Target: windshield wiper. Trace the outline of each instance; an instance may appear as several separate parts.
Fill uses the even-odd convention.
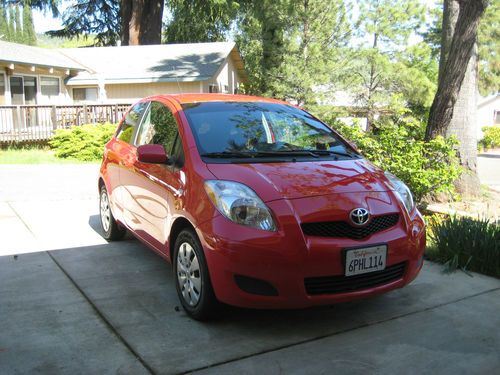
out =
[[[293,149],[289,150],[260,151],[227,151],[204,153],[199,156],[205,157],[216,158],[258,158],[262,157],[283,156],[309,156],[317,158],[323,155],[336,155],[348,157],[353,157],[354,155],[339,151],[327,150],[308,150]]]
[[[214,152],[201,154],[202,157],[221,158],[254,158],[274,156],[311,156],[316,158],[319,156],[314,153],[310,151],[306,150],[285,150],[281,151],[277,150],[278,151],[230,151]]]
[[[200,154],[200,156],[204,157],[217,158],[245,158],[252,157],[251,153],[235,151],[224,151],[220,152],[212,152]]]
[[[312,152],[316,154],[317,155],[334,155],[350,157],[350,158],[357,155],[345,152],[340,151],[328,150],[309,150]]]

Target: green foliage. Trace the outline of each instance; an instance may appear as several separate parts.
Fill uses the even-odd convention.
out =
[[[70,38],[54,37],[50,37],[44,34],[37,34],[37,46],[44,48],[75,48],[92,46],[96,44],[96,40],[94,35],[89,35],[85,38],[77,37]]]
[[[7,37],[6,41],[16,42],[17,40],[16,32],[15,19],[15,13],[13,5],[9,5],[8,14],[8,20]]]
[[[408,46],[408,40],[418,27],[424,23],[425,15],[424,6],[417,0],[384,0],[378,1],[364,0],[359,2],[359,15],[355,25],[360,43],[352,47],[352,56],[344,80],[346,89],[356,95],[358,103],[366,107],[369,111],[368,118],[372,121],[371,114],[378,108],[386,106],[394,94],[402,94],[407,102],[409,107],[417,109],[421,112],[426,112],[426,108],[430,107],[436,87],[437,63],[432,57],[432,49],[423,43]]]
[[[23,43],[30,45],[36,45],[37,40],[35,31],[34,29],[32,12],[30,4],[30,0],[25,0],[23,8]]]
[[[343,0],[311,0],[298,2],[289,0],[265,0],[258,2],[242,2],[237,22],[238,28],[235,37],[245,62],[250,81],[244,90],[249,93],[277,97],[290,100],[301,105],[310,105],[319,98],[315,88],[320,85],[331,86],[332,80],[338,80],[349,57],[344,50],[348,42],[351,30],[348,20],[349,8]]]
[[[432,246],[426,252],[430,259],[444,263],[449,271],[460,269],[477,272],[492,276],[500,277],[500,226],[490,222],[485,219],[474,219],[466,217],[459,217],[453,216],[445,219],[435,220],[431,218],[430,222]]]
[[[490,148],[496,148],[500,147],[500,127],[498,126],[487,126],[482,128],[482,130],[484,134],[483,139],[479,142],[481,146],[487,149]]]
[[[101,159],[103,153],[104,145],[110,140],[116,129],[116,124],[104,123],[106,124],[90,124],[73,127],[70,129],[61,129],[57,130],[54,136],[49,142],[50,146],[55,150],[55,155],[60,158],[71,158],[83,161],[92,161]]]
[[[423,141],[425,125],[406,112],[383,117],[374,122],[375,131],[370,133],[365,132],[358,126],[349,126],[333,119],[329,123],[346,138],[354,142],[365,157],[379,167],[394,174],[409,186],[417,203],[432,193],[453,192],[453,182],[458,178],[460,171],[455,150],[456,141],[452,138],[446,139],[439,137],[429,142]]]
[[[23,43],[23,31],[21,22],[20,17],[20,11],[19,6],[20,5],[16,4],[15,9],[15,32],[16,38],[15,36],[15,41],[19,43]]]
[[[95,42],[95,46],[103,46],[116,45],[120,38],[121,27],[120,22],[120,8],[121,4],[129,4],[126,2],[121,2],[117,0],[78,0],[63,13],[63,28],[58,30],[51,30],[45,34],[54,37],[73,38],[71,39],[82,37],[85,41],[90,36]]]
[[[480,75],[479,84],[479,88],[482,95],[487,95],[500,92],[500,1],[491,1],[484,14],[481,20],[478,31],[479,63],[479,71]]]
[[[0,15],[0,39],[7,41],[24,44],[35,45],[36,43],[36,35],[34,30],[30,0],[24,0],[26,1],[12,2],[8,4],[4,1],[0,1],[2,7]],[[21,20],[21,14],[20,5],[22,5],[22,23]],[[7,8],[9,12],[7,18]]]
[[[167,23],[164,33],[164,38],[167,43],[178,43],[211,42],[224,41],[239,8],[239,1],[231,0],[194,0],[190,1],[180,0],[167,0],[165,5],[169,8],[171,17]]]
[[[9,31],[7,13],[7,8],[3,2],[4,1],[0,1],[0,40],[8,40],[8,33]]]

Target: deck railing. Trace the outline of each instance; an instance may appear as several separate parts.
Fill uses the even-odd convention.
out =
[[[120,121],[130,104],[93,104],[89,105],[32,105],[0,106],[0,142],[38,141],[51,138],[56,129],[63,129],[84,124],[93,124],[107,122],[116,123]]]

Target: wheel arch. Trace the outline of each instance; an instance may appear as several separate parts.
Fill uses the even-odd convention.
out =
[[[99,176],[98,183],[98,189],[100,194],[100,191],[102,187],[102,186],[106,186],[104,179],[102,176]]]
[[[171,263],[173,263],[173,259],[175,244],[177,238],[181,231],[185,229],[191,229],[196,236],[197,234],[195,228],[191,222],[187,218],[183,217],[178,217],[174,222],[171,228],[169,238],[169,255]]]

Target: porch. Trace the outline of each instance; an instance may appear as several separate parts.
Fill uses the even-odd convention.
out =
[[[36,141],[45,140],[51,138],[56,129],[64,129],[85,124],[93,124],[107,122],[116,123],[120,121],[130,104],[83,104],[81,105],[14,105],[0,106],[0,143],[4,143],[28,141]]]

